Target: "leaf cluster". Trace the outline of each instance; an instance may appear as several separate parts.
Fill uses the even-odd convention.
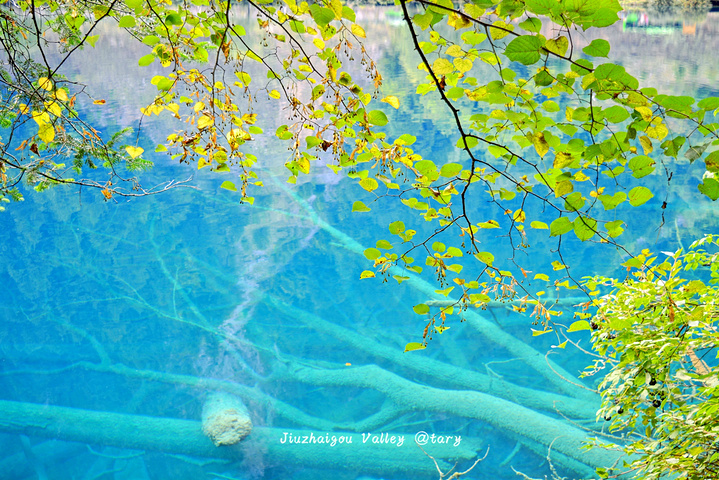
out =
[[[610,424],[609,431],[626,436],[628,443],[623,447],[631,460],[626,467],[649,479],[663,478],[670,472],[680,478],[696,480],[716,477],[719,470],[719,404],[716,400],[719,386],[719,367],[717,346],[719,342],[719,236],[707,236],[696,242],[685,252],[664,253],[664,261],[646,251],[624,264],[632,273],[623,281],[596,277],[585,283],[591,290],[611,288],[611,292],[596,300],[597,311],[591,321],[593,349],[602,357],[584,373],[591,376],[600,371],[604,374],[599,386],[604,401],[598,415]]]

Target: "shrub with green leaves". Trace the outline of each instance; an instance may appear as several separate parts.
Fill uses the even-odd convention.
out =
[[[624,281],[599,277],[588,280],[585,284],[595,292],[610,286],[613,292],[594,302],[599,307],[591,322],[593,347],[601,357],[584,373],[586,377],[609,367],[599,386],[604,401],[598,415],[610,423],[609,431],[626,437],[624,449],[632,457],[627,468],[647,479],[670,478],[702,479],[719,478],[719,366],[717,362],[719,315],[719,236],[709,235],[693,243],[686,252],[664,253],[664,260],[646,250],[624,264],[630,273]]]

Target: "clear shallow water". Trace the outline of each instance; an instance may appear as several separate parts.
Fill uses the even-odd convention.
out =
[[[489,455],[466,478],[516,478],[510,466],[537,478],[549,473],[545,446],[537,443],[538,434],[558,425],[555,407],[543,395],[576,395],[571,403],[564,397],[560,411],[589,419],[596,400],[542,375],[547,369],[531,369],[532,349],[542,356],[554,339],[532,338],[528,320],[501,308],[489,308],[469,323],[456,322],[425,351],[401,354],[404,343],[417,339],[423,326],[410,307],[428,298],[421,284],[383,285],[378,281],[358,281],[359,273],[369,266],[357,246],[369,247],[384,234],[394,212],[382,204],[369,217],[350,213],[357,186],[327,172],[288,189],[284,184],[285,149],[270,142],[258,144],[256,153],[267,160],[265,187],[256,193],[255,206],[238,205],[236,195],[218,188],[223,179],[157,158],[157,167],[142,178],[145,184],[194,175],[195,190],[186,189],[130,202],[106,203],[92,193],[54,190],[13,205],[0,216],[2,257],[0,303],[0,400],[19,402],[30,409],[14,411],[18,403],[1,403],[0,409],[37,420],[38,426],[15,427],[6,420],[0,423],[0,478],[33,478],[44,467],[48,478],[258,478],[277,479],[438,478],[432,463],[413,442],[417,432],[452,436],[450,443],[426,445],[427,452],[465,469],[490,446]],[[644,81],[674,93],[717,95],[716,67],[710,46],[719,42],[716,17],[711,14],[689,36],[677,28],[662,36],[620,25],[610,31],[613,61],[621,61]],[[418,135],[418,149],[435,158],[452,158],[455,140],[437,99],[428,96],[419,101],[409,96],[421,81],[411,49],[394,49],[408,42],[389,9],[360,9],[368,24],[368,37],[381,39],[369,49],[385,76],[384,93],[397,95],[408,109],[389,113]],[[124,65],[139,55],[128,47],[112,54],[101,48],[80,69],[84,81],[104,81],[96,95],[107,99],[107,109],[87,110],[112,131],[119,124],[137,124],[137,111],[153,90],[131,82],[138,72]],[[715,226],[711,202],[694,196],[698,179],[676,181],[671,187],[666,225],[648,221],[627,234],[629,248],[673,249]],[[243,398],[256,428],[237,454],[215,447],[198,431],[200,423],[152,422],[146,417],[199,421],[209,391],[227,390]],[[568,260],[580,275],[598,270],[610,272],[621,255],[602,247],[571,242]],[[354,435],[352,445],[282,443],[285,431],[318,437]],[[140,142],[161,141],[172,126],[164,119],[144,120]],[[573,375],[589,360],[575,351],[551,358]],[[498,258],[512,254],[502,238],[486,239]],[[573,476],[578,463],[555,454],[561,474]],[[557,246],[539,234],[530,240],[540,253]],[[477,390],[483,381],[502,400],[460,392]],[[660,210],[661,198],[641,208],[649,219]],[[373,443],[373,435],[387,434],[395,443]],[[578,430],[563,423],[561,436],[570,437]],[[702,175],[697,166],[680,165],[676,169]],[[552,258],[536,257],[537,271]]]

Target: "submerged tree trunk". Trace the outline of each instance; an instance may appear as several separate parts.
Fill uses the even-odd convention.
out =
[[[201,422],[195,421],[114,413],[0,400],[0,431],[38,437],[52,438],[95,445],[105,445],[137,450],[148,450],[201,457],[240,460],[249,455],[263,455],[270,465],[295,465],[326,470],[348,470],[363,474],[381,475],[402,474],[437,476],[434,464],[415,444],[413,435],[384,432],[358,433],[332,432],[256,427],[247,438],[237,445],[216,447],[202,432]],[[456,446],[454,436],[449,443],[424,445],[425,449],[437,459],[444,458],[453,461],[468,461],[476,457],[480,446],[478,440],[463,438]],[[449,463],[438,459],[439,466],[445,471],[452,467]],[[307,443],[295,443],[303,441],[307,437]],[[332,446],[333,436],[337,442]]]

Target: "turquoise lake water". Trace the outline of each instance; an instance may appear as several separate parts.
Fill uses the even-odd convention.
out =
[[[557,338],[531,337],[531,320],[502,305],[474,312],[461,324],[457,319],[422,352],[402,353],[405,343],[419,340],[424,324],[411,307],[428,299],[429,283],[359,280],[360,272],[371,267],[360,251],[384,236],[399,210],[379,201],[370,215],[350,212],[360,187],[326,169],[291,186],[285,183],[286,149],[270,140],[258,141],[254,153],[262,158],[265,187],[254,192],[255,205],[239,205],[237,194],[218,188],[224,178],[156,155],[156,168],[140,177],[144,186],[192,177],[191,186],[136,200],[105,202],[97,192],[56,189],[38,195],[27,191],[25,202],[9,205],[0,217],[0,416],[0,479],[243,479],[438,479],[434,464],[416,443],[439,461],[443,472],[456,462],[461,472],[488,451],[486,458],[462,479],[518,479],[512,468],[539,479],[549,474],[546,435],[558,438],[551,457],[559,473],[572,478],[586,475],[593,463],[612,457],[597,453],[578,453],[572,442],[588,437],[583,428],[602,430],[592,417],[599,399],[579,387],[557,380],[543,358]],[[719,15],[713,12],[699,18],[636,14],[604,33],[613,45],[611,60],[622,63],[644,81],[674,94],[719,95],[714,46],[719,46]],[[361,8],[357,20],[367,22],[370,51],[386,79],[382,93],[400,97],[404,108],[388,115],[418,137],[416,149],[431,159],[458,158],[452,128],[437,97],[410,98],[420,78],[412,50],[392,48],[406,40],[393,8]],[[616,213],[640,219],[624,237],[628,249],[674,250],[716,227],[714,205],[695,191],[704,169],[699,165],[678,164],[667,197],[658,197],[632,212],[618,208]],[[139,52],[130,43],[118,52],[100,44],[97,50],[66,68],[86,82],[102,82],[97,94],[107,99],[104,109],[85,107],[87,114],[110,134],[120,124],[138,125],[140,107],[151,98],[154,86],[136,82],[141,70],[128,67]],[[238,447],[215,447],[200,431],[203,405],[219,390],[243,399],[255,429]],[[600,245],[569,240],[562,246],[577,278],[593,272],[614,274],[623,254]],[[552,261],[557,242],[544,233],[531,236],[532,249],[523,262],[537,272]],[[575,349],[551,356],[554,367],[575,378],[591,360]],[[173,127],[170,121],[156,118],[142,121],[140,145],[160,142]],[[499,260],[513,254],[505,239],[488,237],[483,241]],[[260,101],[258,111],[271,112],[264,131],[273,132],[283,115]],[[666,179],[657,175],[643,180],[659,189]],[[6,418],[11,414],[29,423],[19,427]],[[491,205],[477,203],[477,211],[492,214]],[[670,204],[661,225],[661,203]],[[589,338],[577,334],[576,339],[586,348]]]

